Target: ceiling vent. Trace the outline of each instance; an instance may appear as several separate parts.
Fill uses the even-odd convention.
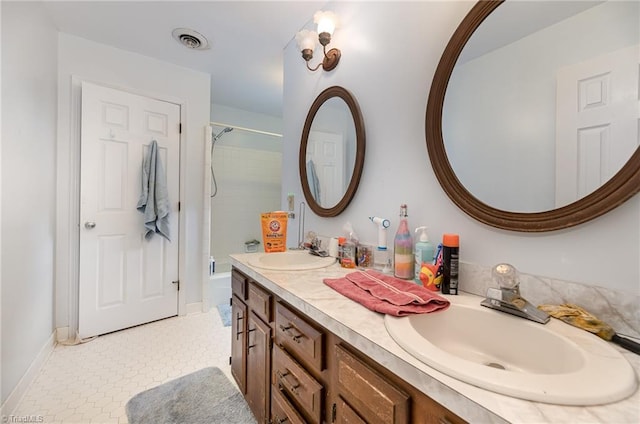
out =
[[[196,31],[186,28],[177,28],[172,31],[173,38],[183,45],[190,49],[197,50],[205,50],[209,48],[209,43],[205,36]]]

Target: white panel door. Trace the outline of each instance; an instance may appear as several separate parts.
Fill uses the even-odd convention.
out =
[[[79,332],[81,339],[176,315],[178,310],[177,285],[171,282],[178,280],[179,201],[179,142],[180,106],[174,104],[84,82],[82,86],[80,221],[79,318]],[[158,157],[164,167],[171,206],[170,225],[171,242],[157,234],[145,240],[144,215],[136,209],[142,186],[142,165],[150,143],[155,139],[158,144]]]
[[[344,144],[342,135],[338,134],[318,131],[312,131],[309,136],[307,151],[307,161],[312,160],[319,180],[319,189],[320,199],[316,199],[321,206],[325,208],[330,208],[338,204],[344,195],[346,189],[344,163]]]
[[[593,192],[617,173],[625,164],[638,146],[638,125],[640,114],[638,91],[640,56],[640,46],[636,45],[583,62],[560,69],[557,76],[556,149],[556,206],[560,207],[573,202]]]

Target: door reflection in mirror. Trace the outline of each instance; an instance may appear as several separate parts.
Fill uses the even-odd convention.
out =
[[[311,107],[306,119],[301,142],[299,162],[302,188],[310,208],[319,216],[336,216],[348,205],[358,185],[363,166],[365,143],[364,127],[360,111],[354,98],[348,91],[341,87],[334,86],[323,91],[316,99]]]
[[[446,91],[443,115],[443,136],[448,158],[456,175],[467,190],[484,203],[498,209],[515,212],[539,212],[551,210],[570,204],[598,189],[621,169],[638,147],[638,91],[640,2],[507,2],[494,11],[473,34],[456,64]],[[527,34],[519,33],[513,38],[505,36],[533,23],[536,14],[547,6],[549,11],[539,18],[547,19],[538,30]],[[498,28],[509,29],[496,39],[495,35]]]
[[[356,137],[354,123],[347,105],[342,99],[336,97],[326,101],[316,114],[309,135],[307,143],[307,176],[310,189],[315,199],[320,206],[325,208],[334,206],[342,199],[352,175],[355,159]]]

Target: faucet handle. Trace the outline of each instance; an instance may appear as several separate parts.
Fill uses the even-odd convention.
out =
[[[518,271],[512,265],[505,263],[501,263],[494,266],[492,270],[492,276],[494,280],[500,288],[505,289],[517,289],[519,285]]]
[[[486,298],[501,301],[503,300],[502,292],[501,290],[496,288],[491,287],[487,289],[486,294]]]

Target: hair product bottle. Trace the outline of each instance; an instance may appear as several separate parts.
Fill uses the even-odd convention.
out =
[[[434,246],[429,241],[427,230],[427,226],[416,227],[415,231],[417,240],[415,244],[415,261],[414,270],[415,274],[414,281],[418,284],[422,284],[420,277],[421,268],[423,264],[433,264],[434,260]]]
[[[458,280],[459,258],[459,234],[443,234],[443,248],[442,252],[443,258],[443,279],[441,285],[441,292],[444,294],[458,295]]]
[[[413,252],[413,239],[407,221],[407,205],[402,203],[400,210],[400,223],[394,239],[394,276],[403,279],[414,279],[414,264],[415,258]]]

